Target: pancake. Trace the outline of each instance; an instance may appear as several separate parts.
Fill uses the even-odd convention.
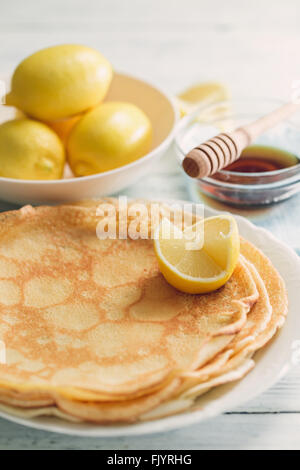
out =
[[[55,405],[54,399],[50,397],[48,393],[27,393],[11,390],[13,389],[2,389],[0,392],[0,403],[18,407],[21,408],[30,408],[30,409],[34,408],[47,407],[51,405]]]
[[[67,399],[60,395],[56,395],[56,406],[65,413],[85,421],[100,423],[129,422],[134,422],[144,413],[154,408],[171,397],[175,392],[179,385],[181,379],[176,379],[156,392],[139,398],[135,398],[120,402],[101,402],[103,403],[87,402]]]
[[[155,419],[185,411],[190,408],[196,409],[202,405],[197,404],[197,399],[214,387],[238,380],[248,373],[255,366],[255,362],[250,358],[256,350],[264,346],[274,335],[283,324],[286,316],[288,303],[286,289],[283,280],[268,258],[248,241],[241,239],[241,250],[248,263],[253,263],[252,272],[255,277],[261,296],[249,313],[248,318],[252,317],[245,330],[235,336],[234,343],[240,347],[244,338],[249,338],[249,334],[253,338],[251,342],[246,342],[244,347],[234,354],[234,349],[229,349],[223,353],[226,360],[221,360],[220,356],[216,359],[221,366],[219,370],[204,381],[197,384],[197,380],[193,383],[176,399],[166,401],[159,406],[141,415],[140,419],[144,420]],[[83,417],[85,405],[81,404],[79,416]],[[76,413],[76,406],[73,401],[71,411]],[[90,406],[99,411],[99,405],[94,404]],[[253,324],[257,320],[257,333]]]
[[[288,312],[288,299],[286,287],[284,281],[267,256],[264,255],[261,250],[260,250],[248,241],[244,239],[241,239],[241,251],[245,258],[253,264],[257,270],[263,281],[267,291],[272,309],[272,315],[267,327],[258,337],[255,343],[252,344],[252,348],[257,346],[261,347],[265,345],[283,325]]]
[[[0,402],[12,404],[40,406],[40,401],[52,403],[54,399],[60,407],[68,408],[68,399],[71,404],[70,415],[74,402],[79,408],[84,400],[94,403],[103,402],[108,411],[94,411],[100,420],[115,420],[117,414],[114,410],[126,407],[123,419],[135,419],[138,414],[150,409],[175,392],[177,379],[183,371],[197,369],[220,351],[245,324],[249,310],[258,298],[258,292],[250,272],[242,259],[225,286],[212,294],[193,296],[182,293],[168,285],[159,271],[151,240],[97,240],[96,226],[99,219],[95,215],[95,206],[30,207],[0,215],[0,338],[7,346],[7,364],[0,366]],[[115,406],[106,405],[115,401]],[[90,411],[85,419],[90,419]]]
[[[242,331],[236,335],[234,339],[227,349],[218,355],[201,370],[186,374],[186,380],[177,391],[177,397],[168,403],[164,403],[158,408],[143,415],[140,419],[153,419],[170,415],[170,409],[178,413],[190,408],[196,409],[202,405],[197,403],[197,399],[216,386],[241,379],[245,375],[255,366],[255,358],[251,359],[255,352],[266,345],[283,325],[288,309],[288,301],[286,289],[283,279],[267,257],[251,243],[241,238],[241,251],[247,260],[247,265],[252,264],[251,270],[255,278],[260,297],[249,313],[246,324]],[[235,344],[238,351],[233,350]],[[244,343],[244,347],[238,348]],[[243,340],[249,338],[248,342]]]
[[[233,369],[247,357],[251,356],[259,349],[266,345],[269,340],[274,336],[279,328],[283,326],[288,309],[288,300],[285,285],[283,280],[268,258],[258,249],[249,242],[241,238],[241,251],[247,260],[247,265],[251,272],[255,280],[259,294],[259,298],[247,317],[247,321],[241,332],[238,333],[229,345],[227,350],[218,355],[200,371],[190,375],[195,381],[208,380],[209,376],[214,376]]]
[[[244,326],[240,332],[236,334],[223,351],[215,356],[212,360],[199,370],[192,372],[188,372],[184,374],[185,382],[182,386],[183,391],[189,388],[194,384],[206,381],[211,377],[232,369],[235,367],[237,359],[233,361],[229,360],[240,351],[239,357],[241,362],[248,356],[250,352],[255,352],[255,341],[261,332],[265,333],[266,329],[272,318],[272,308],[267,290],[262,279],[254,265],[241,256],[250,271],[256,284],[259,295],[259,298],[247,316],[247,320]]]
[[[169,395],[169,400],[161,399],[161,391],[155,397],[155,405],[151,397],[141,398],[137,403],[135,399],[133,403],[106,404],[77,402],[73,400],[58,400],[57,405],[66,412],[85,420],[91,420],[101,422],[114,422],[116,410],[119,417],[118,421],[128,421],[130,416],[133,421],[139,417],[130,415],[133,411],[137,412],[137,404],[142,415],[139,419],[146,420],[153,419],[184,411],[192,406],[198,397],[208,392],[211,388],[241,379],[245,375],[254,368],[255,362],[249,357],[249,351],[245,349],[239,354],[234,354],[234,346],[239,347],[250,334],[252,338],[265,328],[269,321],[272,311],[267,292],[263,282],[256,269],[242,257],[242,259],[251,271],[258,290],[261,295],[248,314],[246,323],[242,330],[234,336],[228,336],[229,348],[217,355],[212,364],[210,363],[198,371],[182,373],[180,383],[173,393]],[[223,335],[210,341],[211,344],[215,340],[223,342]],[[158,398],[163,402],[160,406],[156,405]],[[172,395],[176,395],[178,397],[172,400]],[[147,411],[142,413],[147,407]]]
[[[244,359],[236,368],[231,371],[212,378],[206,382],[200,383],[174,399],[168,401],[163,403],[159,406],[149,412],[143,414],[140,418],[143,421],[153,420],[187,411],[189,409],[197,410],[202,408],[201,404],[195,403],[195,400],[206,393],[213,388],[232,382],[239,380],[252,370],[256,363],[250,359]]]
[[[82,421],[65,413],[64,413],[54,406],[47,406],[39,408],[27,409],[21,409],[15,406],[6,405],[4,404],[0,404],[0,411],[13,416],[24,419],[29,419],[41,417],[41,416],[56,417],[65,421],[73,422],[78,423]]]
[[[88,201],[77,205],[34,209],[28,208],[12,213],[3,214],[5,230],[0,218],[0,294],[0,339],[15,347],[8,350],[9,366],[0,366],[0,401],[12,414],[25,416],[56,415],[64,419],[108,423],[153,419],[200,406],[196,399],[212,388],[241,378],[252,369],[255,363],[251,358],[255,351],[265,345],[282,325],[287,311],[287,298],[284,283],[270,261],[250,243],[241,239],[241,259],[232,277],[223,288],[211,294],[194,296],[180,293],[166,284],[159,272],[153,255],[152,242],[148,240],[97,240],[95,236],[95,208],[100,201]],[[33,289],[26,298],[26,293],[32,279],[41,278],[46,274],[48,278],[61,279],[60,286],[46,291],[51,282]],[[51,352],[56,351],[50,363],[49,342],[36,346],[42,332],[50,338]],[[89,322],[97,310],[98,322],[85,328],[86,316]],[[109,324],[105,332],[100,337],[94,333],[100,326]],[[14,304],[15,296],[13,285],[19,286],[18,303]],[[12,282],[1,291],[1,281]],[[77,314],[73,306],[85,305]],[[53,308],[63,306],[53,317]],[[150,358],[151,367],[140,358]],[[153,363],[154,356],[159,354],[160,360]],[[39,362],[43,362],[44,369],[38,370]],[[58,292],[59,302],[52,304]],[[103,356],[103,351],[110,351],[110,356]],[[32,342],[37,349],[27,348]],[[35,305],[26,305],[28,299]],[[59,379],[65,372],[64,381]],[[116,201],[108,199],[117,207]]]
[[[25,419],[30,419],[43,416],[47,416],[56,417],[71,422],[91,421],[98,422],[102,421],[99,417],[99,409],[98,405],[79,402],[79,410],[77,403],[69,400],[61,399],[61,408],[52,405],[36,407],[35,406],[23,407],[18,404],[0,404],[0,411]],[[194,398],[189,396],[167,401],[151,410],[141,415],[140,419],[144,421],[157,419],[182,412],[186,411],[194,405]],[[243,363],[229,375],[228,373],[211,380],[208,384],[200,384],[201,389],[196,391],[197,396],[205,393],[211,388],[233,381],[240,379],[254,367],[254,361],[248,360]],[[118,411],[117,418],[111,422],[119,421],[120,416],[118,412],[123,412],[122,408]],[[123,421],[128,423],[128,418]],[[89,420],[87,416],[93,416]],[[65,406],[66,412],[62,411]],[[94,414],[95,406],[97,412]],[[194,406],[194,409],[199,408]],[[107,423],[107,418],[104,422]],[[133,420],[131,415],[131,422]]]

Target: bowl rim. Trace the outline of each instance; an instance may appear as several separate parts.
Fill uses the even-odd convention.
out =
[[[201,180],[213,185],[221,187],[225,187],[239,189],[250,189],[261,190],[267,188],[277,188],[277,187],[299,182],[299,173],[297,180],[297,168],[300,172],[300,161],[299,163],[290,167],[278,170],[263,172],[259,172],[247,173],[247,179],[249,180],[253,179],[253,183],[245,184],[239,184],[217,179],[210,177],[201,178]],[[284,101],[276,98],[256,97],[250,99],[236,96],[233,99],[223,100],[219,102],[207,104],[207,103],[202,104],[198,107],[190,114],[182,118],[178,126],[178,132],[174,142],[178,152],[183,156],[184,154],[178,141],[179,139],[179,131],[182,130],[187,129],[189,125],[197,115],[200,112],[206,109],[208,110],[216,106],[229,103],[242,101],[252,103],[262,101],[279,105],[285,103]],[[283,175],[287,176],[274,182],[255,183],[256,178],[262,178],[265,176],[271,177]],[[217,172],[227,177],[245,177],[245,173],[225,170],[224,169]],[[300,130],[300,128],[290,119],[285,120],[294,128]],[[247,113],[239,113],[239,115],[247,115]],[[288,177],[288,173],[292,173],[292,176]],[[207,124],[213,124],[213,120]]]
[[[172,109],[174,116],[174,122],[168,134],[162,142],[148,153],[140,158],[132,162],[114,169],[104,172],[86,176],[76,177],[48,180],[34,180],[11,178],[0,176],[0,182],[10,183],[18,185],[34,185],[36,186],[41,185],[49,186],[59,184],[59,185],[70,184],[77,182],[91,181],[108,176],[120,173],[127,170],[125,169],[133,168],[140,165],[144,162],[150,160],[157,153],[164,150],[173,140],[179,119],[179,111],[176,105],[175,98],[154,82],[151,82],[137,75],[132,75],[128,73],[120,71],[115,71],[114,75],[124,76],[125,77],[142,82],[157,91],[167,99]]]
[[[270,191],[278,189],[291,188],[296,185],[300,183],[300,176],[298,179],[292,178],[287,178],[283,180],[270,183],[265,183],[243,184],[229,183],[221,181],[211,178],[204,178],[196,181],[198,184],[205,183],[210,185],[208,186],[214,186],[225,189],[239,190],[241,192],[246,191],[244,192],[255,191],[255,192],[262,191]]]

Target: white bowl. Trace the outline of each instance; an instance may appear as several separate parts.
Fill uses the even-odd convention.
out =
[[[0,177],[0,199],[6,201],[18,204],[51,204],[99,197],[115,193],[130,185],[146,174],[169,147],[174,136],[177,112],[171,98],[159,89],[144,81],[124,74],[116,73],[105,101],[126,101],[136,104],[148,115],[152,123],[154,137],[151,151],[143,157],[127,165],[107,172],[80,178],[68,177],[61,180],[43,181],[34,181],[14,179]],[[13,110],[4,106],[0,106],[0,123],[13,117]]]

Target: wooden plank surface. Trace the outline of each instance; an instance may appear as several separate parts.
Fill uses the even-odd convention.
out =
[[[38,48],[62,42],[84,43],[98,48],[109,57],[117,69],[139,75],[157,83],[174,93],[196,80],[217,79],[228,83],[234,95],[265,96],[287,99],[290,95],[292,81],[300,78],[300,63],[298,59],[300,44],[299,26],[300,6],[298,0],[254,0],[250,2],[210,0],[126,0],[88,0],[46,0],[42,2],[11,0],[1,4],[0,29],[0,77],[13,69],[17,61]],[[116,449],[142,449],[283,448],[300,448],[300,370],[298,366],[267,392],[241,408],[209,421],[180,430],[160,435],[113,439],[81,439],[28,429],[0,419],[0,449],[63,449],[67,448]],[[131,197],[159,197],[187,199],[190,195],[171,149],[152,172],[124,193]],[[265,228],[300,252],[300,196],[262,211],[242,211],[243,215]],[[218,209],[225,209],[221,205],[204,199],[206,203]],[[0,201],[0,210],[15,208]]]
[[[153,435],[112,439],[88,438],[58,435],[40,431],[32,430],[11,423],[1,422],[0,431],[0,437],[1,449],[51,449],[82,449],[105,450],[140,450],[151,449],[156,451],[162,449],[170,450],[207,449],[283,449],[299,449],[300,419],[299,414],[269,414],[261,413],[259,414],[226,414],[205,422],[179,430]]]

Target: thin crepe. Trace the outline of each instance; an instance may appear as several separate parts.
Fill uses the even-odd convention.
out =
[[[0,367],[0,400],[4,402],[10,393],[14,403],[26,403],[26,399],[38,405],[59,396],[91,401],[115,401],[138,398],[160,390],[161,386],[169,386],[171,379],[182,371],[196,369],[213,357],[231,338],[216,340],[219,335],[234,335],[244,326],[248,312],[258,296],[255,284],[245,264],[241,260],[229,282],[221,289],[211,294],[196,296],[180,293],[167,284],[159,271],[151,240],[97,240],[96,233],[97,218],[94,207],[57,206],[35,208],[28,207],[0,215],[0,337],[7,346],[7,364]],[[213,347],[203,348],[214,338]]]

